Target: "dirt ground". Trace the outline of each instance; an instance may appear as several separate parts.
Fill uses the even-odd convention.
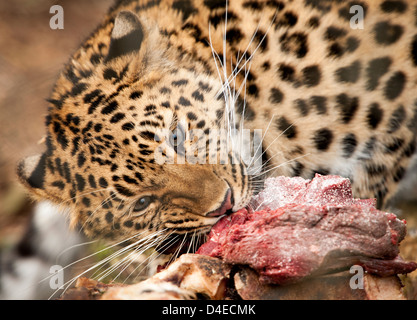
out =
[[[63,0],[59,1],[37,0],[0,1],[0,250],[15,243],[25,230],[25,224],[32,205],[17,181],[15,172],[18,159],[41,152],[43,148],[38,142],[44,136],[44,119],[47,108],[46,100],[51,92],[54,81],[70,55],[93,30],[113,1],[109,0]],[[406,188],[407,196],[397,203],[402,212],[401,217],[407,219],[409,235],[400,248],[405,258],[417,261],[417,182]],[[64,10],[64,30],[52,30],[49,25],[50,18],[54,15],[48,12],[53,4],[60,4]],[[415,283],[408,290],[408,296],[417,300],[417,271],[406,281]]]

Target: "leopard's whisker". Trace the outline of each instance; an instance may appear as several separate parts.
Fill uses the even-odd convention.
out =
[[[161,252],[154,251],[156,252],[154,252],[141,263],[131,272],[127,278],[128,278],[134,273],[143,265],[144,265],[137,273],[137,274],[134,279],[135,279],[142,273],[143,269],[150,265],[154,261],[163,254],[163,250],[167,250],[168,249],[173,245],[175,244],[176,240],[178,237],[178,235],[175,235],[175,236],[171,238],[165,243],[160,247],[161,251]],[[172,234],[175,231],[172,231],[168,236]]]
[[[236,75],[240,73],[246,65],[253,57],[260,47],[265,39],[274,23],[275,20],[278,13],[278,9],[274,15],[264,35],[260,40],[258,44],[255,48],[255,49],[250,56],[240,68],[232,73],[230,77],[236,77]],[[247,51],[248,51],[250,46],[254,40],[258,31],[260,26],[260,21],[263,19],[260,19],[256,29],[251,38],[241,58],[237,63],[237,67],[246,55]],[[227,78],[227,82],[231,81]]]
[[[229,86],[231,81],[236,78],[239,73],[244,69],[242,68],[246,68],[246,64],[250,61],[253,55],[253,54],[246,60],[242,67],[238,68],[241,62],[246,55],[247,51],[248,51],[251,44],[252,44],[259,29],[259,23],[249,42],[247,46],[240,59],[236,62],[236,66],[235,68],[228,77],[226,77],[222,85],[226,87]],[[216,97],[219,96],[224,89],[222,88],[219,92]]]
[[[100,240],[93,240],[91,241],[87,241],[73,245],[65,249],[57,256],[56,261],[59,261],[60,257],[65,253],[76,248],[82,247],[83,246],[90,245],[99,241]]]
[[[81,273],[69,280],[63,284],[64,289],[62,293],[63,295],[67,291],[70,286],[80,277],[93,270],[114,258],[118,256],[123,252],[130,249],[131,247],[139,244],[139,243],[148,241],[149,239],[162,232],[165,230],[161,230],[144,237],[133,243],[122,248],[109,256],[94,264],[92,267],[88,268]],[[117,243],[106,248],[93,253],[87,256],[74,262],[69,264],[65,267],[63,269],[67,268],[74,264],[86,259],[99,253],[121,244],[122,243],[136,237],[140,236],[140,233],[139,233],[127,239],[122,240]],[[50,298],[56,294],[61,288],[57,288],[51,295]],[[45,280],[51,276],[44,279]]]
[[[284,134],[298,122],[298,119],[291,124],[284,130],[271,141],[271,142],[257,158],[256,157],[255,163],[265,154],[275,141],[279,138]]]
[[[150,239],[149,242],[145,242],[144,244],[137,248],[133,247],[133,251],[131,252],[126,256],[110,268],[104,273],[102,272],[101,274],[97,276],[98,280],[99,281],[100,281],[105,278],[109,275],[121,265],[125,263],[126,260],[128,262],[127,263],[125,267],[118,273],[113,280],[113,281],[117,279],[130,264],[133,263],[133,259],[130,259],[131,256],[139,256],[144,253],[148,249],[153,247],[156,243],[160,241],[160,237],[164,238],[167,236],[163,234],[162,236],[158,235],[154,240]]]
[[[260,168],[256,168],[254,167],[246,169],[248,170],[248,174],[250,178],[257,173],[262,174],[263,170],[264,170],[274,165],[272,162],[270,164],[269,162],[279,155],[283,155],[285,153],[281,152],[278,152],[268,158],[264,163],[262,163]]]
[[[224,94],[224,98],[226,103],[226,126],[228,129],[228,136],[232,143],[232,148],[234,142],[231,135],[232,127],[236,128],[235,115],[236,96],[239,96],[243,87],[245,88],[245,93],[246,95],[246,84],[249,73],[252,58],[266,37],[276,17],[276,12],[267,31],[249,58],[245,62],[239,70],[238,68],[240,64],[253,41],[259,29],[260,23],[258,23],[257,27],[240,59],[238,59],[235,67],[232,71],[231,75],[227,77],[226,59],[226,54],[227,20],[227,2],[226,4],[225,23],[223,41],[223,63],[219,62],[223,68],[225,81],[223,83],[222,90],[219,92],[228,92],[228,94]],[[233,86],[233,92],[232,94],[230,84],[235,82],[236,77],[244,67],[245,69],[245,74],[244,79],[236,95],[235,86]],[[219,75],[219,78],[222,79],[217,63],[216,55],[219,60],[220,60],[212,45],[211,46],[213,55]],[[246,96],[245,96],[243,110],[241,117],[241,124],[240,129],[242,133],[243,131],[244,113],[246,105]],[[249,68],[246,70],[247,65],[249,62]],[[211,42],[211,32],[210,35],[210,44]]]
[[[158,256],[162,254],[164,249],[168,249],[171,245],[175,243],[176,236],[175,236],[171,238],[170,237],[174,232],[174,230],[171,230],[170,232],[158,237],[155,242],[156,246],[158,246],[161,251],[162,252],[158,254]],[[145,267],[152,261],[147,261],[151,259],[150,258],[154,253],[154,252],[136,267],[134,271],[136,270],[142,265],[146,263]],[[148,247],[144,249],[146,250],[140,249],[140,254],[144,253],[147,250],[153,246],[146,246]],[[160,244],[162,241],[163,245],[159,246],[159,242]],[[165,239],[169,239],[169,240],[164,243]],[[140,248],[135,249],[139,251]]]
[[[292,159],[286,161],[280,164],[257,175],[254,175],[254,177],[266,174],[267,172],[278,169],[278,168],[283,166],[284,165],[292,162],[307,156],[311,154],[309,153],[302,155]]]
[[[182,241],[176,249],[169,261],[168,264],[169,264],[173,261],[174,261],[178,258],[179,254],[181,251],[184,245],[187,238],[188,232],[182,235],[183,237]]]
[[[136,237],[140,237],[143,232],[140,232],[130,237],[114,243],[104,248],[94,252],[84,257],[72,262],[68,264],[64,267],[62,268],[63,270],[68,268],[74,265],[92,257],[110,249],[120,245],[124,242],[128,241]],[[39,281],[39,283],[40,283],[49,279],[52,275],[49,276]],[[92,243],[96,241],[91,241]]]
[[[263,170],[261,173],[250,176],[252,177],[255,179],[256,179],[260,176],[264,175],[268,172],[271,171],[276,168],[283,165],[283,164],[287,164],[297,160],[305,157],[309,155],[310,154],[304,154],[299,156],[288,160],[278,165],[270,164],[266,165],[262,168]],[[265,178],[262,180],[264,181],[268,178],[266,175]],[[259,180],[257,181],[262,181],[260,180]]]
[[[189,242],[188,248],[186,253],[188,254],[192,248],[194,241],[195,233],[196,235],[196,230],[194,230],[193,235],[191,237],[190,244]]]

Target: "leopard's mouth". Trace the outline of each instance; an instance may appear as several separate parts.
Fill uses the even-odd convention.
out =
[[[205,217],[209,218],[212,222],[208,225],[193,229],[185,233],[174,232],[159,243],[155,248],[156,252],[167,254],[176,253],[174,254],[193,253],[206,241],[206,237],[213,225],[223,217],[231,214],[234,212],[233,207],[234,202],[232,190],[230,188],[226,193],[224,200],[221,205],[217,209],[205,214]]]
[[[218,217],[232,212],[232,209],[234,205],[234,201],[233,192],[231,188],[230,187],[227,191],[223,201],[221,205],[215,210],[205,214],[205,216],[210,217]]]

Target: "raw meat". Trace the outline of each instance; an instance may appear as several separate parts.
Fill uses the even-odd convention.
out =
[[[259,273],[261,281],[265,283],[284,284],[295,282],[307,277],[343,270],[355,264],[361,265],[369,272],[383,276],[411,272],[417,268],[417,263],[403,261],[398,256],[399,251],[398,246],[406,234],[405,222],[397,219],[395,215],[377,210],[373,199],[358,200],[353,198],[349,180],[336,176],[317,176],[311,181],[300,178],[271,178],[267,180],[265,190],[255,197],[249,206],[256,210],[242,209],[232,215],[222,218],[211,230],[208,241],[200,247],[197,253],[223,259],[226,263],[248,265]]]

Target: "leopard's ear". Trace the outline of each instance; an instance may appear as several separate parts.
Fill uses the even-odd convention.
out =
[[[105,57],[105,62],[108,62],[116,58],[135,52],[139,51],[140,48],[145,37],[145,30],[143,25],[140,21],[137,15],[130,11],[121,11],[115,19],[114,26],[112,31],[110,45],[108,54],[106,58]]]
[[[46,154],[40,154],[28,157],[20,161],[18,165],[17,172],[20,181],[29,191],[33,196],[39,200],[44,199],[50,198],[45,189],[46,159]]]

